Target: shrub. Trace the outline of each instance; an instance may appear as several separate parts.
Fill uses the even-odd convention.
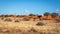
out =
[[[29,18],[25,18],[22,20],[26,21],[29,21]]]
[[[38,32],[33,28],[32,28],[28,31],[31,32]]]
[[[60,20],[55,20],[58,22],[60,22]]]
[[[4,17],[9,17],[9,15],[4,15]]]
[[[41,22],[39,22],[35,25],[39,26],[43,26],[45,24]]]
[[[3,20],[5,18],[3,17],[0,19]]]
[[[15,22],[19,22],[19,20],[15,20]]]
[[[40,32],[40,34],[45,34],[42,32]]]
[[[13,21],[9,18],[7,18],[3,21]]]

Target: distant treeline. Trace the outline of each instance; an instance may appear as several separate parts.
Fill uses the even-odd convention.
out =
[[[43,15],[33,14],[32,13],[28,15],[28,16],[38,16],[39,17],[51,15],[53,17],[60,16],[59,14],[54,12],[54,13],[45,12]],[[18,17],[23,16],[27,16],[27,15],[11,15],[13,14],[9,15],[8,14],[6,15],[2,14],[1,16],[0,14],[0,17],[9,17],[14,16]]]

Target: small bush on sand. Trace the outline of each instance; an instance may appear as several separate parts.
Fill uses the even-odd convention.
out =
[[[12,19],[8,18],[7,18],[3,21],[10,21],[11,23]]]
[[[55,20],[58,22],[60,22],[60,20]]]
[[[45,24],[41,22],[39,22],[35,25],[39,26],[43,26]]]
[[[40,34],[44,34],[46,33],[40,32]]]
[[[31,32],[38,32],[33,28],[32,28],[28,31]]]
[[[19,22],[19,20],[15,20],[15,22]]]
[[[5,18],[3,17],[0,19],[3,20]]]
[[[22,20],[26,21],[29,21],[29,18],[25,18]]]

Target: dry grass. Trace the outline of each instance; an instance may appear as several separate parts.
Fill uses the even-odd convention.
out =
[[[7,22],[9,21],[4,21],[4,18],[2,21],[0,17],[0,34],[60,34],[60,23],[53,23],[56,22],[52,20],[48,20],[36,21],[20,21],[16,23],[15,21],[17,20],[16,18],[15,20],[12,18],[10,18],[14,20]],[[39,26],[35,25],[39,22],[45,23],[44,24],[43,26]]]

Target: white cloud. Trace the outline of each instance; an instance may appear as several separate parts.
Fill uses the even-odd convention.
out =
[[[56,9],[56,11],[60,11],[59,9]]]
[[[60,12],[60,10],[58,9],[55,10],[58,12]]]
[[[31,13],[29,10],[25,10],[25,14],[28,15]]]

